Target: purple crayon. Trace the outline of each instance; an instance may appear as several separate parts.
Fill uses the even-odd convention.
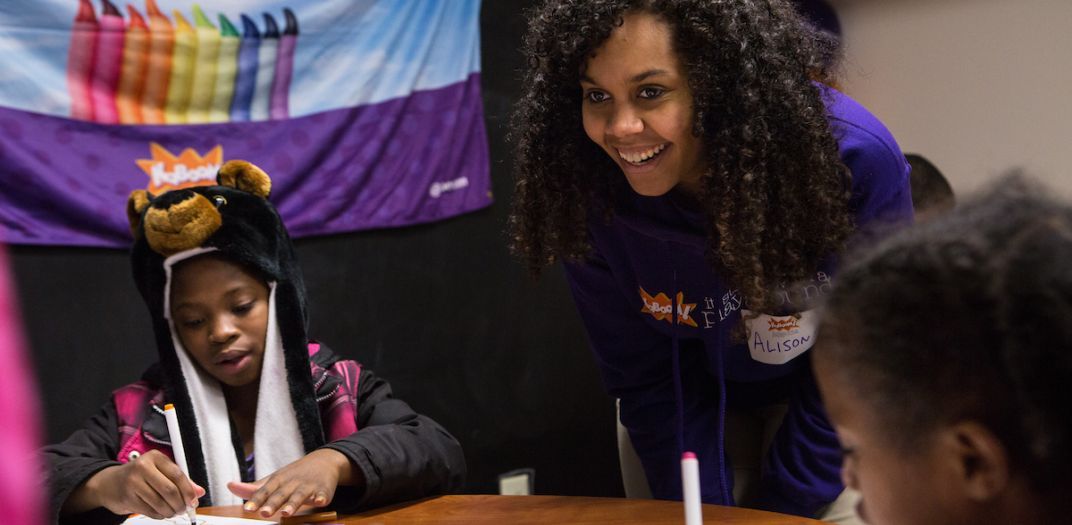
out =
[[[233,97],[230,109],[230,121],[249,121],[251,117],[251,105],[258,68],[258,58],[260,42],[260,34],[255,22],[246,15],[241,13],[243,33],[239,47]]]
[[[284,119],[289,117],[289,90],[293,72],[294,55],[299,32],[297,20],[293,12],[288,8],[284,8],[285,22],[285,27],[280,39],[271,92],[270,109],[270,118],[275,119]]]
[[[103,9],[100,17],[97,38],[96,57],[91,84],[91,97],[93,104],[93,120],[100,123],[114,124],[119,122],[118,111],[115,98],[121,70],[125,33],[125,24],[119,9],[108,0],[102,0]]]

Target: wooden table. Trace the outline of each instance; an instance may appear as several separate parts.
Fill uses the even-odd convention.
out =
[[[331,523],[352,524],[503,524],[508,525],[541,524],[610,524],[681,525],[685,521],[681,502],[639,499],[552,496],[447,495],[398,504],[342,517]],[[749,509],[703,504],[704,523],[716,524],[779,525],[819,525],[821,521]],[[199,508],[198,514],[263,519],[256,515],[242,510],[240,506]]]

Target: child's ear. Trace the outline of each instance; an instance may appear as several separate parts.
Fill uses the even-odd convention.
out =
[[[241,160],[230,160],[219,169],[217,176],[218,185],[231,187],[257,195],[263,198],[267,198],[271,189],[271,182],[269,176],[257,166],[247,161]]]
[[[149,195],[145,189],[133,190],[129,196],[126,210],[129,224],[132,235],[136,235],[137,228],[140,224],[143,212],[149,206],[150,202]]]
[[[956,477],[961,483],[963,488],[962,493],[967,499],[980,503],[992,500],[1008,488],[1011,481],[1011,467],[1007,450],[994,433],[984,426],[974,421],[964,421],[947,428],[943,433],[943,444],[948,458],[954,462],[953,467],[956,471]]]

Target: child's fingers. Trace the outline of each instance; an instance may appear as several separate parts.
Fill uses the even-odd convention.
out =
[[[173,461],[166,457],[162,457],[155,461],[156,469],[164,479],[155,478],[154,485],[170,503],[175,503],[174,497],[180,498],[182,506],[180,510],[184,510],[188,506],[196,506],[198,497],[197,489],[201,489],[201,496],[205,491],[192,482]],[[173,497],[175,490],[179,493]]]
[[[260,480],[254,484],[260,484],[258,489],[249,497],[244,507],[246,510],[253,511],[259,510],[263,513],[263,507],[266,501],[278,490],[280,483],[278,479],[274,476],[270,476],[269,478]],[[268,515],[274,513],[275,508],[272,508]]]
[[[183,512],[193,499],[193,487],[188,487],[189,495],[185,494],[176,480],[160,470],[154,470],[147,473],[143,478],[146,483],[163,501],[166,506],[154,505],[154,507],[163,512],[169,517]],[[179,480],[188,482],[179,470]]]
[[[298,482],[294,481],[289,482],[284,485],[280,483],[274,483],[271,481],[265,485],[265,489],[271,488],[272,489],[267,497],[260,506],[260,511],[261,516],[266,517],[270,516],[283,507],[300,485]],[[302,492],[298,505],[305,499],[307,492]],[[291,507],[290,513],[294,513],[295,507]]]
[[[283,516],[292,516],[309,498],[312,491],[309,487],[299,483],[295,486],[293,490],[279,508],[280,512]],[[280,491],[281,494],[287,491]]]
[[[136,485],[133,492],[138,502],[142,508],[135,511],[156,519],[166,519],[178,513],[159,493],[148,481],[143,479],[142,482]]]
[[[232,481],[227,484],[228,489],[236,496],[244,500],[248,500],[252,498],[253,494],[259,489],[263,481],[256,483],[238,482]]]

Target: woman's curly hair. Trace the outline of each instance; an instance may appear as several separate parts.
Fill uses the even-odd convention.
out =
[[[513,115],[517,178],[510,222],[513,249],[534,274],[557,259],[580,260],[590,251],[586,223],[593,214],[613,214],[613,181],[624,176],[613,160],[584,134],[581,113],[582,93],[579,83],[581,68],[629,12],[649,12],[659,15],[671,27],[674,48],[681,58],[694,99],[694,133],[701,138],[706,166],[699,198],[708,221],[708,259],[752,305],[769,305],[772,288],[799,280],[815,270],[823,258],[840,251],[853,226],[848,212],[849,176],[828,121],[820,83],[832,80],[826,60],[837,44],[811,27],[783,0],[552,0],[530,13],[530,25],[523,49],[529,62],[522,95]]]

